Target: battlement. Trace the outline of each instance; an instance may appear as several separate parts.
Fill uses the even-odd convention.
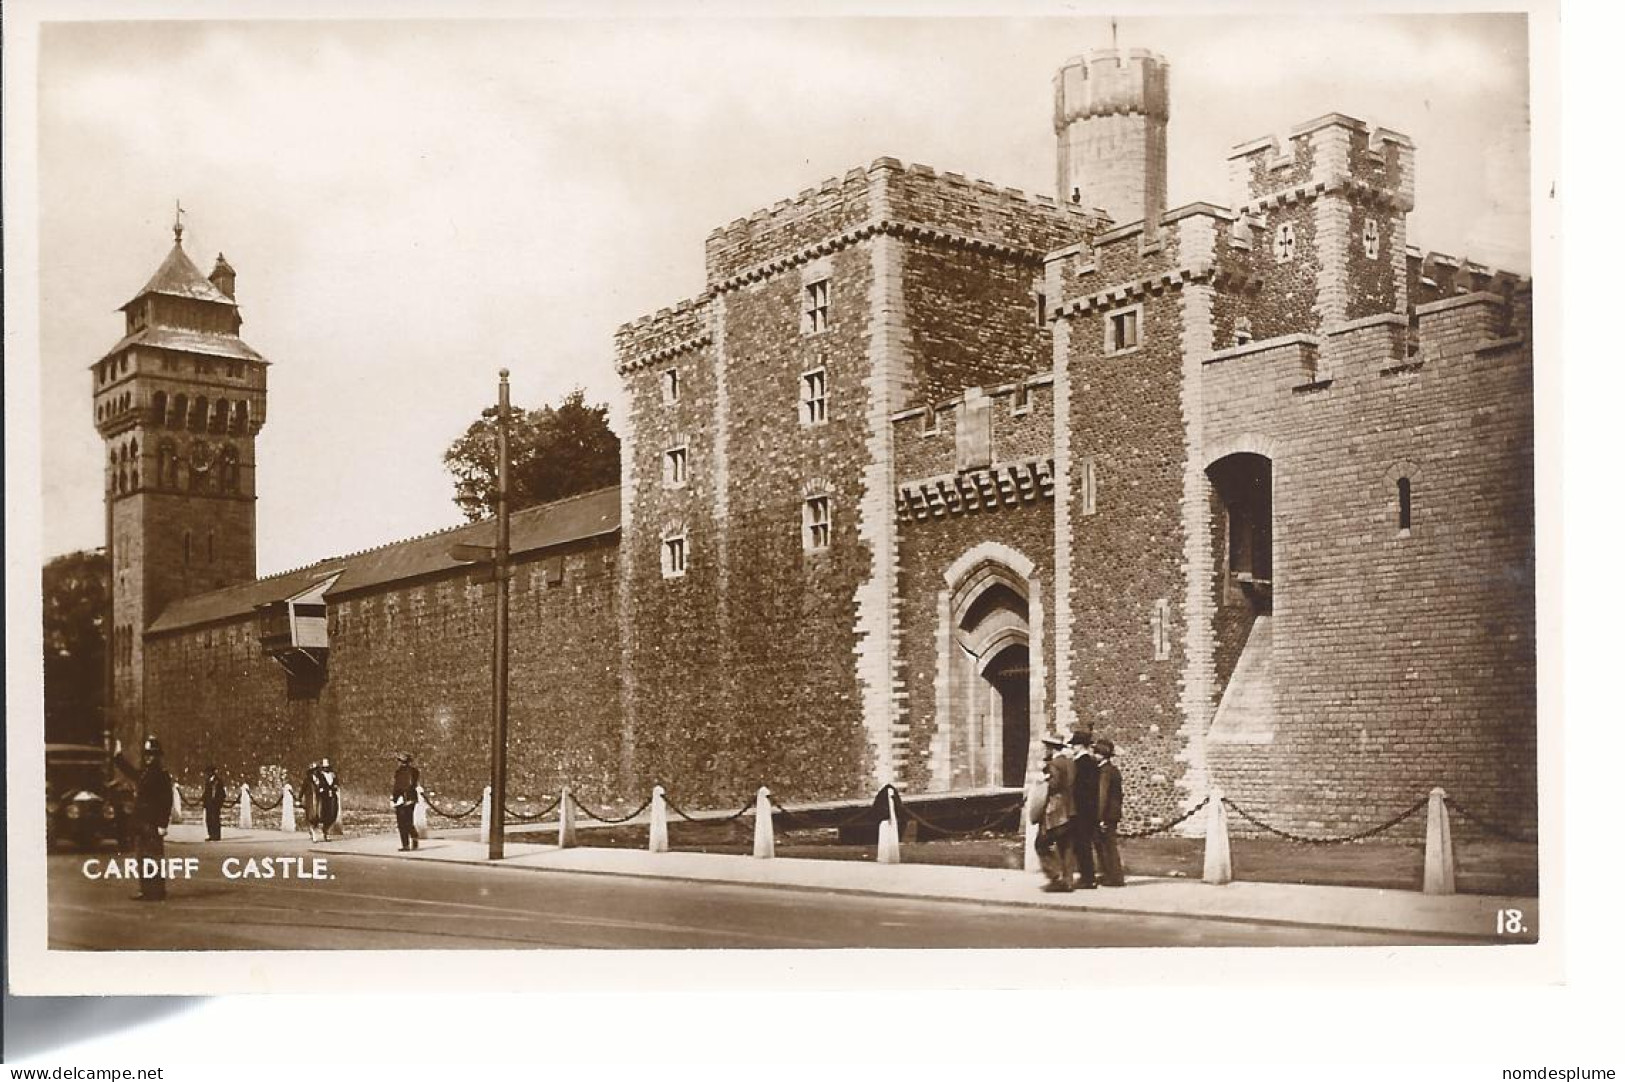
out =
[[[623,374],[674,355],[678,352],[704,344],[711,339],[709,297],[701,296],[683,301],[618,327],[615,336],[616,371]]]
[[[1371,129],[1364,121],[1334,112],[1298,125],[1290,131],[1285,147],[1272,134],[1236,146],[1229,156],[1231,205],[1239,210],[1255,209],[1260,204],[1314,191],[1351,189],[1370,197],[1385,197],[1405,212],[1415,207],[1414,144],[1407,136],[1382,128]]]
[[[1058,203],[1050,196],[1038,195],[918,164],[905,165],[895,158],[882,157],[863,169],[854,169],[710,232],[706,242],[707,278],[714,288],[725,287],[740,277],[757,275],[804,258],[815,258],[873,233],[911,226],[925,227],[949,236],[1018,250],[1035,257],[1051,248],[1091,235],[1105,226],[1101,213]]]
[[[1053,298],[1056,315],[1130,299],[1137,292],[1166,285],[1173,277],[1188,278],[1197,275],[1228,277],[1245,282],[1254,280],[1246,259],[1252,248],[1250,224],[1230,210],[1210,203],[1192,203],[1160,215],[1157,231],[1148,233],[1142,221],[1098,234],[1089,241],[1053,251],[1047,258],[1047,294]]]
[[[1492,268],[1478,262],[1434,252],[1423,253],[1419,248],[1407,247],[1406,254],[1408,293],[1412,305],[1416,307],[1436,301],[1470,293],[1490,293],[1509,298],[1519,288],[1527,288],[1529,280],[1515,273]]]
[[[1168,64],[1165,57],[1137,48],[1124,50],[1102,49],[1069,59],[1054,77],[1054,129],[1059,134],[1070,123],[1083,118],[1125,114],[1139,114],[1166,121],[1169,115]]]

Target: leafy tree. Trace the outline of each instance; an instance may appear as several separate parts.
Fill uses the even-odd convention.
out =
[[[510,510],[518,510],[618,483],[620,472],[620,440],[609,428],[607,404],[587,405],[583,389],[576,388],[557,405],[531,410],[510,407],[509,426],[510,460]],[[496,406],[491,406],[447,450],[442,458],[455,483],[455,503],[471,522],[496,512],[497,437]]]
[[[54,558],[42,570],[45,734],[48,742],[101,743],[105,653],[104,627],[109,597],[109,573],[105,550],[75,552]]]

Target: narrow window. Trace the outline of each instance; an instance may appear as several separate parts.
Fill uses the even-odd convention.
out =
[[[686,486],[687,476],[686,445],[666,450],[664,457],[664,480],[666,487],[676,488]]]
[[[1274,247],[1275,262],[1280,263],[1290,262],[1296,255],[1296,235],[1294,223],[1286,222],[1278,226],[1275,234]]]
[[[1012,412],[1018,414],[1030,412],[1031,406],[1031,389],[1024,379],[1016,383],[1012,399]]]
[[[683,576],[686,571],[686,535],[678,535],[665,537],[662,542],[662,575],[667,578]]]
[[[1092,456],[1083,458],[1080,464],[1081,485],[1080,490],[1080,515],[1092,515],[1096,513],[1097,477],[1095,460]]]
[[[803,333],[809,334],[820,333],[828,328],[829,304],[829,283],[827,279],[808,283],[804,288],[803,323]]]
[[[1106,314],[1105,350],[1108,354],[1129,351],[1137,348],[1140,344],[1140,333],[1139,318],[1142,307],[1137,306]]]
[[[1367,218],[1364,224],[1362,238],[1364,253],[1367,258],[1373,260],[1378,259],[1380,240],[1378,226],[1375,218]]]
[[[1401,477],[1397,479],[1398,510],[1398,525],[1401,532],[1408,534],[1411,528],[1412,520],[1412,485],[1409,477]]]
[[[806,498],[803,505],[803,532],[804,548],[810,551],[828,549],[830,542],[830,501],[828,496],[819,495]]]
[[[826,372],[821,368],[804,374],[801,378],[801,419],[804,424],[819,424],[827,421],[826,393]]]
[[[1167,599],[1158,599],[1154,604],[1151,620],[1151,625],[1154,659],[1160,661],[1168,660],[1171,654],[1170,606]]]
[[[661,374],[661,399],[663,404],[668,405],[675,403],[678,399],[680,390],[678,370],[674,367],[664,370]]]
[[[1035,293],[1035,302],[1036,320],[1038,328],[1042,328],[1046,325],[1047,319],[1047,299],[1045,294],[1041,291]]]

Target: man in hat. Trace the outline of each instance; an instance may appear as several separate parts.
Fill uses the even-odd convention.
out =
[[[1073,843],[1079,879],[1078,886],[1083,889],[1094,889],[1096,885],[1094,847],[1098,819],[1099,797],[1098,763],[1092,753],[1092,732],[1085,730],[1072,732],[1067,742],[1067,749],[1075,764],[1075,788],[1073,828]]]
[[[203,787],[202,801],[205,812],[205,820],[207,841],[221,841],[222,820],[222,812],[226,799],[226,791],[216,766],[211,764],[206,767],[206,775]]]
[[[1122,815],[1123,790],[1121,773],[1113,761],[1115,746],[1111,739],[1101,738],[1094,742],[1093,749],[1098,759],[1098,801],[1095,842],[1101,884],[1110,887],[1120,887],[1125,885],[1117,840],[1117,831]]]
[[[134,808],[135,830],[135,853],[141,868],[140,891],[132,897],[142,901],[163,901],[166,895],[166,883],[160,872],[165,848],[164,841],[171,819],[174,785],[172,778],[164,768],[162,748],[156,737],[148,736],[143,743],[141,771],[137,781]]]
[[[418,848],[419,841],[414,822],[420,776],[410,753],[397,753],[398,766],[394,774],[392,802],[396,816],[397,826],[401,842],[400,851],[414,850]]]
[[[1073,888],[1073,877],[1076,865],[1072,821],[1075,815],[1076,763],[1065,753],[1066,743],[1058,738],[1044,737],[1045,761],[1043,770],[1046,784],[1046,798],[1035,846],[1041,867],[1048,880],[1042,889],[1048,892],[1070,892]]]

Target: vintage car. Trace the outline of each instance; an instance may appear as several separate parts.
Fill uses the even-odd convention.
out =
[[[108,842],[122,845],[132,795],[127,788],[110,785],[107,776],[107,758],[104,749],[93,745],[47,744],[45,748],[47,843],[49,849],[64,846],[77,849],[94,848]]]

